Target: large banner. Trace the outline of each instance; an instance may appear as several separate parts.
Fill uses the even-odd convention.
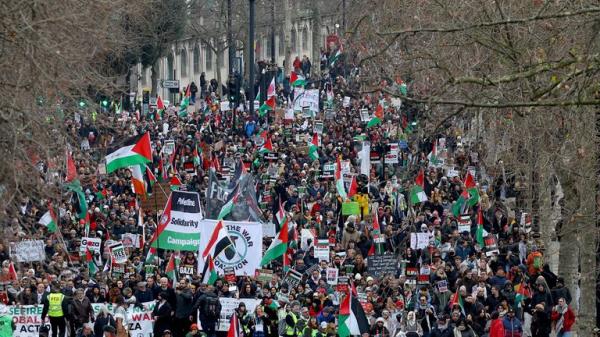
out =
[[[165,226],[157,240],[153,242],[152,246],[160,249],[186,251],[197,251],[200,243],[200,239],[202,215],[199,197],[199,193],[193,192],[173,191],[165,208],[159,227]]]
[[[224,268],[234,268],[236,275],[241,276],[248,275],[253,276],[258,268],[262,257],[262,224],[258,222],[230,221],[223,221],[235,246],[229,247],[221,254],[214,258],[215,267],[219,275],[223,275]],[[200,243],[201,247],[206,247],[218,220],[205,219],[200,223],[201,231]],[[204,261],[200,257],[198,270],[201,272],[204,266]]]
[[[40,328],[42,324],[41,316],[43,305],[24,305],[20,306],[9,306],[9,313],[13,316],[13,320],[16,324],[16,329],[13,336],[26,337],[38,337]],[[153,337],[153,320],[151,314],[155,306],[155,302],[147,302],[143,304],[143,308],[129,307],[127,313],[127,320],[129,324],[128,328],[131,336],[140,337]],[[97,317],[103,304],[92,304],[94,311]],[[114,314],[115,305],[108,304],[107,308],[110,313]],[[50,328],[49,320],[47,317],[43,324]]]

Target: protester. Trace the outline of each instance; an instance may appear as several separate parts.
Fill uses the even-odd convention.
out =
[[[575,315],[572,309],[566,302],[565,298],[559,298],[558,303],[552,310],[551,317],[557,337],[570,337],[572,334],[572,327],[575,322]]]

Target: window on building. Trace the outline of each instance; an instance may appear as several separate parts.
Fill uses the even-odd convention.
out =
[[[182,49],[180,53],[180,60],[181,66],[180,64],[181,72],[181,77],[187,77],[187,71],[188,67],[187,60],[187,51],[186,49]]]
[[[196,44],[193,51],[193,61],[194,73],[197,74],[201,72],[200,65],[200,50],[198,45]]]
[[[291,52],[294,53],[296,52],[296,38],[297,40],[296,34],[296,30],[294,29],[292,29],[291,34],[290,45],[291,43]]]
[[[306,26],[302,28],[302,49],[303,51],[307,51],[309,49],[308,46],[308,30]]]
[[[213,55],[212,49],[207,45],[205,45],[206,61],[206,70],[208,71],[212,71]]]

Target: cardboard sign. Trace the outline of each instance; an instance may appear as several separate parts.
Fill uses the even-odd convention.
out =
[[[327,268],[326,271],[326,279],[328,284],[331,285],[336,285],[338,284],[338,280],[339,270],[336,268]]]
[[[315,121],[313,125],[313,132],[317,133],[318,134],[322,134],[324,129],[324,126],[323,121]]]
[[[420,268],[418,279],[419,283],[424,284],[428,284],[429,282],[429,278],[431,273],[431,269],[426,265],[425,265]]]
[[[361,109],[360,112],[360,117],[362,122],[369,122],[371,119],[371,117],[369,113],[368,109]]]
[[[138,234],[126,233],[121,235],[121,241],[124,247],[129,248],[140,248],[140,235]]]
[[[441,280],[436,283],[438,290],[440,293],[444,293],[444,292],[448,291],[448,287],[447,280]]]
[[[383,255],[377,255],[369,256],[367,260],[368,264],[368,271],[369,275],[376,277],[382,277],[385,275],[390,274],[395,275],[397,271],[398,264],[395,254],[385,254]]]
[[[486,256],[491,256],[495,254],[499,254],[499,250],[498,249],[496,236],[492,234],[488,234],[484,239],[485,248],[486,252]]]
[[[342,215],[360,215],[360,207],[358,202],[344,202],[342,205]]]
[[[323,171],[321,175],[321,178],[333,178],[335,173],[335,168],[336,164],[332,163],[327,163],[323,165]]]
[[[229,101],[224,101],[220,102],[220,110],[223,111],[227,111],[231,110],[230,103]]]
[[[166,155],[171,155],[175,150],[175,144],[174,140],[166,140],[162,148],[161,152]]]
[[[459,233],[468,232],[468,234],[471,230],[471,219],[469,215],[462,215],[458,220],[458,231]]]

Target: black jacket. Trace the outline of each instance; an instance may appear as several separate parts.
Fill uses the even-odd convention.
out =
[[[171,320],[172,322],[171,315],[172,309],[168,301],[164,301],[166,302],[160,307],[160,303],[157,303],[152,313],[155,320],[154,327],[154,336],[162,336],[163,332],[168,329],[171,330]]]
[[[176,302],[177,304],[175,312],[175,318],[186,318],[190,316],[192,312],[193,300],[193,295],[190,289],[188,288],[180,292],[179,289],[176,294]]]

